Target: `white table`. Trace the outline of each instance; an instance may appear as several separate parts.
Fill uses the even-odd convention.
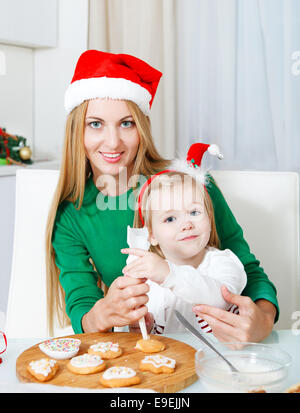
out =
[[[56,386],[44,384],[37,385],[29,384],[20,384],[16,374],[16,359],[26,349],[44,340],[44,339],[25,338],[23,339],[8,339],[8,348],[3,357],[3,361],[0,365],[0,392],[8,391],[25,392],[45,391],[54,392],[74,392],[74,389],[65,387],[59,388]],[[274,345],[289,353],[293,359],[287,383],[287,387],[300,382],[300,330],[293,331],[289,330],[282,330],[278,331],[273,331],[269,337],[261,343]],[[167,336],[174,339],[182,341],[197,349],[204,346],[198,340],[188,333],[179,333],[177,334],[168,334]],[[199,379],[190,386],[182,390],[180,393],[200,393],[205,391]],[[95,390],[82,389],[82,392],[94,392]],[[126,391],[132,391],[136,392],[136,390],[123,389]],[[115,390],[108,390],[105,392],[115,392]]]

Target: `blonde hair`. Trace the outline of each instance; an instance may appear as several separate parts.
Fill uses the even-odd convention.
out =
[[[210,237],[208,242],[208,246],[219,248],[220,243],[216,228],[213,205],[210,197],[205,187],[197,182],[195,178],[183,172],[169,171],[155,177],[145,190],[141,202],[141,214],[146,227],[148,228],[149,232],[152,232],[152,211],[150,206],[151,202],[149,202],[151,192],[158,189],[163,189],[167,187],[169,189],[174,187],[179,184],[184,185],[185,182],[190,182],[201,190],[203,194],[204,207],[209,219],[211,227]],[[140,217],[138,209],[135,211],[134,226],[136,228],[144,227]],[[150,245],[150,251],[155,252],[163,258],[166,258],[158,245],[156,246]]]
[[[52,238],[56,215],[59,206],[64,200],[74,203],[76,209],[80,209],[82,204],[86,182],[92,172],[90,164],[85,152],[84,143],[85,118],[88,105],[88,101],[84,101],[69,114],[66,121],[64,144],[59,178],[48,216],[46,228],[46,265],[47,287],[47,308],[48,326],[50,334],[53,334],[55,314],[60,327],[71,324],[65,310],[65,293],[59,281],[59,270],[55,262],[55,252],[52,243]],[[138,151],[136,157],[132,175],[143,175],[147,178],[160,170],[164,169],[169,165],[170,161],[162,158],[158,153],[154,144],[151,133],[151,125],[149,117],[144,114],[134,102],[126,101],[137,128],[140,140]]]

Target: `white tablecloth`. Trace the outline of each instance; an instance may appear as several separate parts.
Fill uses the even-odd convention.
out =
[[[16,375],[16,360],[19,355],[28,348],[44,340],[44,338],[36,339],[27,339],[8,339],[8,350],[2,355],[3,361],[0,365],[0,392],[83,392],[104,392],[108,393],[113,392],[133,392],[135,393],[153,391],[145,389],[141,390],[132,388],[120,389],[95,390],[83,389],[78,389],[67,387],[60,387],[49,384],[26,384],[20,383]],[[293,331],[291,330],[282,330],[278,331],[273,331],[271,334],[263,343],[277,346],[291,355],[292,359],[292,364],[286,385],[288,387],[300,382],[300,330]],[[181,333],[179,334],[167,334],[168,337],[184,342],[190,345],[196,349],[203,347],[204,345],[189,333]],[[180,393],[200,393],[205,391],[200,381],[199,380],[181,391]]]

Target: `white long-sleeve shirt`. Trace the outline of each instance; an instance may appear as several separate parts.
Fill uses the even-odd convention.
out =
[[[198,304],[206,304],[225,309],[229,309],[230,305],[224,299],[221,292],[221,286],[224,285],[232,292],[236,294],[240,294],[246,285],[247,277],[243,265],[234,253],[228,249],[224,250],[220,250],[211,247],[207,247],[205,257],[197,269],[189,265],[177,265],[168,261],[170,272],[163,283],[159,285],[149,280],[150,290],[148,294],[149,298],[147,305],[149,312],[153,313],[156,324],[162,327],[164,332],[169,333],[181,331],[185,331],[183,327],[176,317],[174,311],[175,308],[197,328],[199,328],[199,322],[192,310],[192,306]]]

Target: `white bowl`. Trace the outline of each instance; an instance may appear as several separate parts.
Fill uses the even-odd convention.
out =
[[[283,392],[292,358],[289,354],[275,346],[253,343],[214,343],[215,348],[228,359],[239,371],[238,373],[232,372],[230,368],[223,359],[207,347],[198,350],[195,355],[195,363],[196,371],[204,387],[207,392],[218,392],[222,393],[227,392]]]
[[[52,339],[48,340],[40,344],[39,345],[40,350],[48,356],[55,359],[68,359],[74,357],[78,352],[80,347],[81,341],[78,339],[69,338],[65,337],[66,338]]]

